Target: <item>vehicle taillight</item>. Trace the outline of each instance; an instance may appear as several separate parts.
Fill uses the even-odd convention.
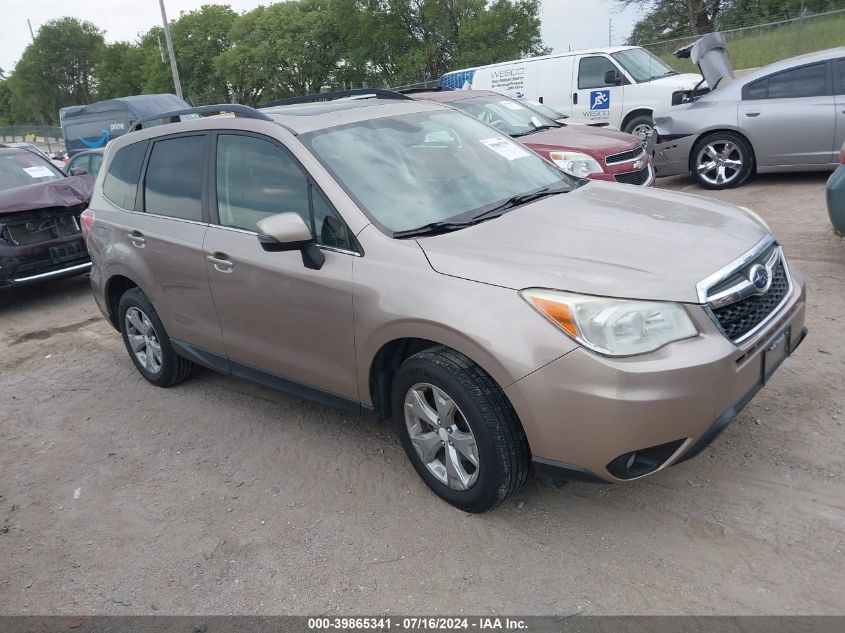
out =
[[[83,211],[80,216],[80,221],[83,237],[87,245],[88,238],[95,219],[94,211],[89,208]]]
[[[840,163],[844,165],[845,165],[845,145],[844,143],[841,149],[839,159],[840,157]]]

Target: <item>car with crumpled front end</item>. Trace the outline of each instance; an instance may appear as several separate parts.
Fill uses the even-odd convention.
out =
[[[67,176],[47,159],[25,148],[0,148],[0,289],[85,273],[91,266],[81,233],[80,216],[88,201],[94,180],[92,176]]]
[[[371,411],[391,421],[411,464],[428,487],[444,500],[467,511],[480,512],[497,505],[524,486],[531,468],[548,477],[618,483],[650,475],[696,455],[713,441],[804,339],[804,279],[759,216],[723,202],[678,193],[574,178],[490,126],[444,105],[374,94],[360,98],[295,103],[258,110],[232,105],[208,106],[239,115],[163,125],[127,134],[108,145],[89,209],[84,211],[95,301],[123,339],[130,361],[150,384],[167,388],[187,379],[199,365],[356,413]],[[290,447],[282,446],[268,471],[283,472]],[[403,477],[406,471],[384,462],[385,477]]]
[[[552,162],[565,172],[578,177],[652,187],[654,183],[654,173],[650,156],[644,148],[641,139],[630,134],[592,126],[572,125],[551,119],[521,102],[496,92],[477,90],[433,90],[429,91],[408,91],[408,95],[415,99],[423,99],[449,105],[491,125]]]

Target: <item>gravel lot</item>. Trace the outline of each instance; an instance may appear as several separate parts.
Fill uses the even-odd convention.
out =
[[[488,515],[467,515],[437,500],[415,475],[390,428],[205,371],[170,391],[149,386],[134,369],[117,334],[101,319],[84,277],[0,294],[0,612],[7,614],[372,613],[665,614],[845,614],[845,335],[845,240],[833,236],[823,204],[824,175],[759,177],[746,187],[715,196],[757,209],[781,239],[789,258],[809,277],[808,339],[755,400],[702,456],[652,477],[620,487],[572,483],[556,491],[532,481],[523,493]],[[674,178],[660,185],[703,195],[689,179]]]

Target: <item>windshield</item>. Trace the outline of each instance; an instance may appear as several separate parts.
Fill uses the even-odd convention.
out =
[[[535,111],[548,118],[555,120],[567,118],[567,115],[544,104],[537,102],[531,101],[527,102],[527,106]]]
[[[639,48],[635,48],[616,52],[610,55],[621,64],[626,71],[633,77],[636,82],[645,82],[656,78],[677,74],[677,72],[657,57],[645,49]]]
[[[470,218],[478,212],[513,197],[551,185],[575,188],[576,181],[524,147],[469,117],[454,111],[434,111],[368,120],[313,132],[300,137],[374,223],[391,232],[405,231],[434,222]]]
[[[33,152],[23,150],[0,153],[0,191],[64,178],[64,174],[49,162]]]
[[[534,110],[526,107],[515,101],[502,96],[485,96],[449,102],[449,105],[463,111],[511,136],[522,136],[547,127],[559,127],[557,123]]]

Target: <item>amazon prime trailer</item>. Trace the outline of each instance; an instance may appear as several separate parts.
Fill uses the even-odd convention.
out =
[[[86,105],[60,108],[60,121],[64,136],[66,149],[69,156],[93,148],[104,147],[108,141],[129,131],[134,123],[142,118],[162,113],[189,108],[189,104],[172,94],[155,94],[130,96],[102,101]]]

